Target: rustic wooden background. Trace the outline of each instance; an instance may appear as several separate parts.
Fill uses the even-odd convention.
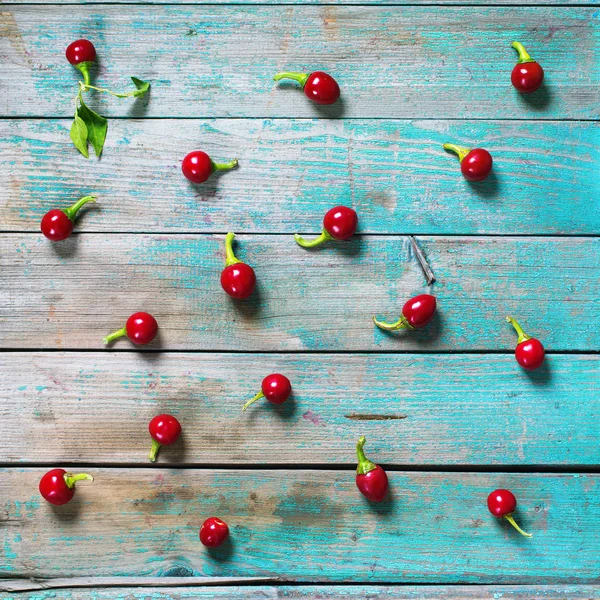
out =
[[[600,335],[600,2],[560,1],[408,0],[175,2],[4,0],[0,20],[0,513],[0,598],[72,598],[375,599],[532,600],[600,598],[599,483]],[[151,95],[137,102],[92,95],[90,105],[111,119],[103,159],[84,160],[71,145],[68,134],[78,74],[64,59],[64,48],[79,36],[92,39],[98,51],[97,81],[108,88],[127,88],[130,74],[152,82]],[[404,300],[426,288],[408,237],[415,234],[437,277],[438,317],[425,331],[391,336],[373,328],[370,316],[396,317]],[[353,242],[308,252],[294,245],[293,232],[317,232],[325,210],[338,203],[351,204],[360,214],[360,234]],[[239,233],[239,256],[256,268],[259,292],[248,302],[235,304],[219,289],[225,231]],[[389,469],[391,500],[369,507],[354,487],[355,443],[360,434],[368,436],[368,454]],[[271,82],[273,72],[326,69],[340,81],[344,99],[332,107],[312,106],[294,86]],[[37,491],[38,478],[52,465],[90,471],[97,481],[79,487],[74,502],[58,509],[43,502]],[[83,210],[72,239],[54,246],[38,233],[41,215],[89,193],[98,193],[99,203]],[[156,315],[161,335],[149,348],[135,349],[124,339],[106,351],[100,340],[138,309]],[[488,147],[496,159],[493,176],[474,186],[461,178],[457,160],[440,149],[444,141]],[[521,40],[546,70],[546,85],[532,97],[520,97],[510,86],[514,39]],[[217,159],[240,158],[240,169],[196,187],[180,176],[180,159],[200,147]],[[502,319],[510,312],[548,347],[546,367],[526,374],[514,362],[515,333]],[[183,442],[162,451],[157,465],[147,464],[149,418],[165,410],[183,422]],[[278,409],[262,404],[243,414],[240,405],[256,391],[264,374],[286,372],[294,385],[294,400]],[[535,535],[528,540],[490,516],[484,503],[490,490],[512,488],[519,500],[518,520]],[[231,525],[231,544],[210,553],[198,541],[199,525],[214,514]]]

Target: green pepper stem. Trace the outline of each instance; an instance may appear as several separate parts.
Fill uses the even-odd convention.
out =
[[[161,445],[160,443],[153,439],[152,441],[151,450],[149,454],[149,459],[151,462],[155,462]]]
[[[234,168],[238,165],[238,159],[234,159],[230,161],[225,163],[216,163],[211,160],[213,171],[225,171],[230,170]]]
[[[93,477],[91,475],[84,473],[74,475],[69,473],[64,473],[64,479],[65,483],[69,489],[72,489],[77,481],[87,480],[89,481],[93,481]]]
[[[390,331],[397,331],[401,329],[414,329],[403,315],[395,322],[391,323],[380,321],[378,321],[374,315],[373,317],[373,321],[375,325],[379,328],[383,330]]]
[[[324,228],[320,235],[316,238],[312,240],[306,240],[299,235],[300,234],[295,234],[294,237],[295,241],[301,246],[305,248],[313,248],[322,244],[323,243],[334,239]]]
[[[443,147],[445,150],[453,152],[457,154],[460,162],[468,155],[471,149],[459,146],[452,144],[444,144]]]
[[[89,196],[83,197],[70,207],[61,210],[63,211],[71,221],[74,221],[78,212],[83,206],[89,202],[96,202],[96,196]]]
[[[519,64],[533,62],[535,62],[528,53],[522,44],[514,40],[511,45],[517,51],[519,56],[518,63]]]
[[[257,400],[264,397],[264,394],[261,389],[254,397],[248,401],[243,405],[243,411],[244,411]]]
[[[226,234],[225,242],[226,266],[240,263],[243,262],[237,259],[233,251],[232,245],[235,234],[231,232]]]
[[[276,81],[280,81],[282,79],[291,79],[296,81],[300,84],[303,89],[309,77],[309,74],[302,73],[296,72],[282,72],[277,74],[272,78]]]
[[[508,514],[510,515],[505,515],[504,518],[520,533],[524,536],[527,537],[532,537],[532,534],[524,532],[518,525],[512,516],[512,515]]]
[[[119,338],[127,335],[126,327],[123,327],[123,328],[114,332],[107,336],[103,339],[103,343],[106,345]]]
[[[506,317],[506,321],[512,325],[516,331],[518,335],[518,344],[531,339],[531,336],[525,334],[519,323],[511,317]]]
[[[132,97],[136,95],[137,89],[127,93],[116,93],[112,91],[105,88],[101,88],[96,86],[90,85],[89,82],[84,82],[83,84],[79,83],[83,91],[93,90],[111,95],[118,98],[125,98]]]
[[[84,86],[88,87],[90,83],[90,74],[89,69],[92,64],[93,63],[89,61],[85,61],[80,63],[74,66],[81,72],[84,80],[83,82]]]
[[[358,459],[357,474],[359,475],[363,475],[370,472],[378,467],[374,463],[367,459],[364,453],[364,446],[366,442],[366,438],[362,435],[357,442],[356,450]]]

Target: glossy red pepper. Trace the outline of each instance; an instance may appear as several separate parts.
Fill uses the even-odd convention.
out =
[[[226,266],[221,275],[221,284],[224,291],[230,296],[236,299],[244,299],[250,296],[254,292],[256,281],[255,271],[248,265],[237,259],[233,251],[232,245],[235,234],[231,232],[227,234],[225,241],[226,261]]]
[[[389,331],[396,331],[402,329],[418,329],[424,327],[431,321],[435,314],[437,306],[436,298],[429,294],[421,294],[412,298],[405,303],[403,307],[401,316],[397,322],[390,323],[379,321],[373,316],[374,324],[381,329]]]
[[[178,420],[173,416],[166,414],[161,414],[153,418],[149,424],[149,431],[152,438],[152,444],[149,456],[150,461],[155,462],[159,450],[162,445],[171,445],[177,441],[181,433],[181,426]]]
[[[67,48],[65,54],[69,63],[76,66],[84,62],[94,62],[96,58],[96,53],[94,45],[88,40],[82,38],[71,43]]]
[[[356,484],[361,493],[369,500],[373,502],[380,502],[384,500],[388,492],[388,480],[387,475],[383,468],[375,464],[366,458],[363,449],[367,439],[363,435],[358,441],[356,450],[357,452],[358,462],[356,480]]]
[[[143,345],[152,341],[158,333],[158,324],[155,318],[147,312],[137,312],[130,316],[127,321],[125,327],[112,333],[103,339],[103,344],[108,344],[121,337],[126,336],[136,345]]]
[[[448,151],[451,151],[457,154],[460,162],[461,172],[466,179],[473,182],[477,182],[486,179],[492,170],[493,162],[492,156],[487,150],[479,148],[471,149],[462,147],[452,144],[444,144],[443,148]]]
[[[94,481],[92,476],[84,473],[75,475],[68,473],[63,469],[52,469],[41,478],[39,485],[39,490],[42,497],[50,503],[56,505],[63,505],[67,503],[73,498],[75,489],[74,488],[77,481],[87,480]]]
[[[539,340],[524,333],[521,327],[517,321],[511,317],[506,317],[506,321],[510,323],[514,328],[518,335],[517,345],[515,351],[515,356],[518,363],[524,368],[528,370],[534,370],[540,367],[544,363],[545,351],[543,345]]]
[[[509,490],[503,489],[498,489],[489,494],[487,501],[488,508],[491,514],[498,518],[505,518],[518,532],[527,537],[532,537],[532,535],[523,531],[517,524],[512,516],[517,506],[517,502],[515,496]]]
[[[220,546],[226,541],[229,535],[229,529],[226,523],[217,517],[211,517],[206,520],[201,527],[199,535],[201,543],[206,547],[213,548]]]
[[[244,411],[257,400],[261,398],[266,398],[271,404],[281,404],[287,400],[291,394],[291,383],[288,378],[280,374],[272,374],[265,377],[262,382],[261,389],[254,397],[246,402],[243,406]]]
[[[358,217],[356,212],[351,208],[344,206],[336,206],[328,211],[325,216],[323,222],[323,228],[321,234],[313,240],[307,241],[298,234],[294,236],[297,243],[304,248],[313,248],[329,240],[349,241],[356,231],[358,224]]]
[[[190,181],[197,184],[205,182],[214,171],[224,171],[231,170],[239,164],[236,158],[226,163],[215,163],[204,151],[193,151],[186,155],[182,162],[182,171],[185,177]]]
[[[513,86],[522,94],[528,94],[536,91],[542,85],[544,77],[544,71],[540,64],[531,58],[521,43],[513,41],[512,46],[518,52],[519,56],[518,62],[513,69],[511,75],[511,81]]]
[[[89,202],[95,202],[95,196],[87,196],[82,198],[70,207],[63,209],[54,209],[45,214],[41,221],[41,231],[43,235],[52,241],[60,241],[69,237],[73,230],[74,221],[78,212],[83,206]]]
[[[301,86],[306,96],[317,104],[328,105],[335,103],[340,98],[340,89],[335,79],[326,73],[321,71],[316,71],[310,74],[294,72],[285,72],[279,73],[274,76],[274,81],[279,81],[282,79],[291,79],[297,81]]]

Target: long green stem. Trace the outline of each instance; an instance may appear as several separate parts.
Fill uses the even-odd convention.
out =
[[[110,343],[116,339],[123,337],[127,335],[126,327],[123,327],[123,328],[114,332],[107,336],[102,340],[105,345]]]
[[[225,171],[230,170],[234,168],[238,165],[238,159],[234,159],[230,161],[225,163],[216,163],[212,161],[211,160],[213,171]]]
[[[280,81],[282,79],[291,79],[297,81],[303,89],[309,77],[309,74],[302,73],[298,72],[282,72],[277,74],[272,78],[276,81]]]
[[[93,86],[88,83],[81,84],[83,87],[83,91],[92,90],[98,91],[104,93],[106,93],[118,98],[126,98],[131,97],[135,95],[137,90],[127,93],[116,93],[104,88]]]
[[[70,207],[61,210],[67,215],[67,217],[72,221],[74,221],[78,212],[83,206],[89,202],[96,202],[96,196],[91,195],[83,197]]]
[[[511,317],[506,317],[506,321],[510,323],[514,328],[518,335],[518,344],[531,339],[531,336],[525,334],[519,323]]]
[[[235,234],[231,232],[226,234],[225,242],[226,266],[240,263],[243,262],[237,259],[233,251],[232,245]]]
[[[519,55],[518,64],[533,62],[535,62],[528,53],[522,44],[518,42],[514,41],[511,45],[517,51]]]
[[[406,319],[403,315],[395,322],[391,323],[380,321],[378,321],[374,315],[373,317],[373,321],[375,325],[379,328],[383,330],[390,331],[397,331],[403,329],[414,329]]]
[[[153,439],[152,441],[151,450],[149,454],[149,460],[153,462],[155,462],[161,445],[160,443]]]
[[[334,239],[324,228],[320,235],[316,238],[312,240],[306,240],[299,235],[300,234],[295,234],[294,237],[295,241],[301,246],[305,248],[313,248],[322,244],[323,243]]]
[[[243,411],[244,411],[257,400],[264,397],[262,390],[256,394],[253,398],[246,402],[243,406]]]
[[[364,453],[364,446],[366,442],[366,438],[363,436],[361,436],[357,443],[356,449],[358,461],[357,472],[358,475],[363,475],[377,468],[377,466],[371,461],[367,459]]]
[[[87,480],[89,481],[93,481],[93,477],[91,475],[84,473],[74,475],[70,473],[65,473],[64,478],[65,483],[69,489],[72,489],[77,481]]]
[[[455,145],[456,144],[444,144],[443,147],[445,150],[453,152],[457,154],[460,162],[468,155],[471,149]]]
[[[93,62],[85,61],[87,62],[82,62],[74,66],[81,72],[84,80],[83,85],[87,87],[90,83],[90,74],[89,69]]]
[[[532,537],[532,534],[524,532],[518,525],[512,516],[513,515],[505,515],[504,518],[520,533],[524,536],[527,537]]]

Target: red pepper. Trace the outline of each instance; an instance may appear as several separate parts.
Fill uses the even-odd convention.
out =
[[[383,468],[373,463],[365,457],[363,449],[367,439],[363,435],[358,441],[356,450],[357,452],[358,462],[356,480],[356,484],[361,493],[369,500],[373,502],[380,502],[384,500],[388,492],[388,480],[387,475]]]

